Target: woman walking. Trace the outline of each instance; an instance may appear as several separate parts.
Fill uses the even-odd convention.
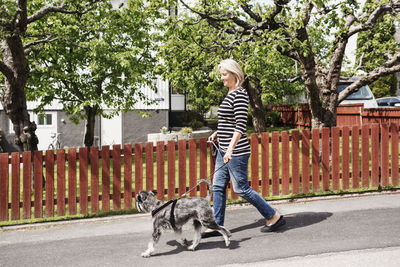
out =
[[[245,89],[241,87],[244,80],[244,75],[242,70],[238,63],[232,59],[222,60],[218,67],[224,87],[228,87],[228,94],[222,102],[218,110],[218,129],[209,137],[208,142],[219,142],[219,148],[217,154],[215,169],[218,170],[214,175],[213,186],[213,205],[215,218],[217,223],[222,226],[224,225],[225,210],[226,204],[226,188],[231,179],[234,192],[257,208],[260,213],[266,220],[265,225],[261,228],[261,232],[270,232],[275,231],[286,223],[284,218],[276,211],[255,191],[249,186],[247,172],[250,153],[250,145],[246,135],[247,114],[249,101],[247,93]],[[202,235],[204,238],[219,235],[219,232],[208,229]]]

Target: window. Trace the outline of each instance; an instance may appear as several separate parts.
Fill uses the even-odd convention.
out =
[[[43,125],[41,126],[48,125],[52,125],[52,115],[54,114],[47,113],[46,114],[42,114],[38,115],[38,122],[37,120],[38,125]]]

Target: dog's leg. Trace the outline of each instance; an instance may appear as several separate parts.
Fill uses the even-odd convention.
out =
[[[230,240],[231,234],[225,227],[221,226],[220,226],[214,221],[207,221],[209,222],[203,221],[203,225],[208,228],[214,230],[215,230],[222,234],[223,237],[225,241],[226,246],[228,247],[230,244]]]
[[[194,232],[194,237],[192,245],[187,248],[193,252],[199,243],[201,239],[201,229],[202,225],[198,220],[194,220],[193,223],[195,234]]]
[[[146,251],[141,254],[142,257],[150,257],[153,253],[155,250],[154,246],[156,245],[159,240],[161,235],[161,230],[155,229],[154,230],[152,236],[152,240],[148,243],[148,247]]]
[[[182,229],[177,229],[173,232],[175,233],[176,241],[183,246],[187,247],[189,244],[186,238],[182,238]]]

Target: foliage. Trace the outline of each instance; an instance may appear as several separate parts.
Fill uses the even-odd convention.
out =
[[[190,127],[183,127],[180,131],[180,133],[184,134],[188,134],[193,132],[193,129]]]
[[[109,1],[101,1],[96,8],[83,15],[74,15],[66,17],[61,14],[46,19],[34,25],[32,35],[38,35],[44,30],[52,32],[57,36],[57,40],[45,46],[31,58],[32,71],[29,82],[28,96],[30,100],[40,100],[39,111],[54,100],[58,100],[72,120],[77,121],[88,118],[88,114],[82,111],[90,107],[95,108],[96,114],[105,117],[112,117],[116,112],[129,110],[139,101],[147,101],[145,96],[139,89],[144,86],[153,87],[155,59],[153,54],[154,50],[155,36],[149,33],[153,24],[153,15],[142,1],[132,0],[127,6],[120,9],[114,9]],[[110,108],[115,112],[109,113]]]

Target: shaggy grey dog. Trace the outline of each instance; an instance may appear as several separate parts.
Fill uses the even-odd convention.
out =
[[[216,223],[214,218],[213,211],[207,199],[196,197],[182,198],[167,202],[163,202],[157,199],[154,191],[142,191],[137,194],[136,199],[136,203],[137,209],[141,212],[152,212],[153,220],[153,229],[152,238],[149,243],[146,251],[142,253],[142,257],[150,257],[155,251],[154,245],[158,242],[163,229],[173,229],[180,244],[189,248],[187,249],[194,251],[201,239],[201,229],[202,225],[207,228],[215,230],[222,234],[225,241],[226,246],[229,246],[231,233],[225,228]],[[192,220],[195,232],[192,244],[189,246],[187,239],[182,239],[182,226],[190,220]]]

